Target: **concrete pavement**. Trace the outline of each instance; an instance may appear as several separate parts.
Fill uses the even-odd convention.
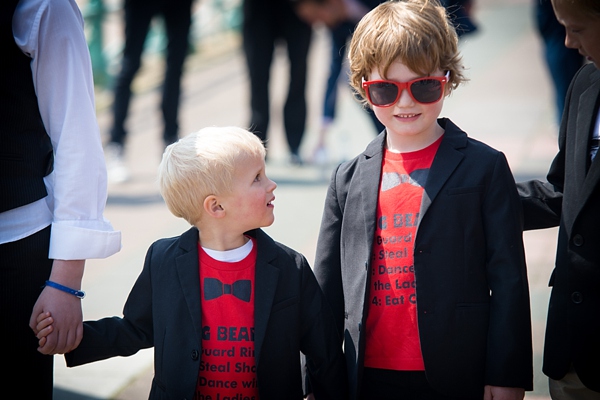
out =
[[[544,176],[557,148],[553,93],[543,61],[541,44],[533,28],[533,7],[530,0],[477,0],[475,14],[481,30],[475,35],[465,38],[461,45],[469,81],[446,100],[442,114],[449,117],[472,136],[504,151],[518,180]],[[160,61],[149,60],[137,83],[140,92],[133,100],[129,119],[130,135],[125,154],[133,178],[125,184],[110,184],[106,216],[122,233],[123,247],[121,252],[105,260],[88,260],[83,286],[88,294],[83,302],[85,320],[121,314],[126,297],[141,269],[147,247],[158,238],[177,235],[188,228],[187,222],[171,216],[158,193],[155,177],[162,150],[161,140],[160,95],[153,82],[160,82],[153,67],[163,68]],[[330,171],[335,164],[360,152],[375,134],[368,117],[362,112],[347,88],[341,87],[337,117],[328,139],[331,161],[327,166],[307,165],[301,168],[286,165],[287,153],[281,118],[281,110],[286,88],[286,64],[284,54],[280,51],[272,71],[272,120],[268,144],[270,157],[266,171],[279,185],[275,193],[276,222],[265,230],[276,239],[304,253],[312,264],[314,257],[319,223]],[[200,44],[199,53],[188,60],[181,111],[181,133],[185,134],[210,125],[247,125],[249,116],[247,75],[237,36],[229,35],[212,42]],[[144,350],[131,357],[117,358],[70,369],[66,368],[62,356],[55,357],[55,400],[84,400],[107,399],[135,400],[147,398],[152,377],[152,350]],[[535,390],[525,398],[535,400],[548,399],[546,379],[540,371],[544,327],[549,290],[547,285],[554,259],[556,229],[525,233],[531,294],[535,355]],[[312,49],[308,89],[309,111],[307,130],[301,151],[305,158],[309,156],[317,139],[322,94],[325,86],[328,58],[328,37],[322,29],[317,29]],[[106,134],[110,121],[105,106],[109,98],[105,93],[98,93],[98,117],[102,132]]]

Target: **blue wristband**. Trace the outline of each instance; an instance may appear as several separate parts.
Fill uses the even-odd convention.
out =
[[[79,299],[83,299],[85,297],[85,293],[84,291],[72,289],[52,281],[47,280],[45,286],[53,287],[54,288],[78,297]]]

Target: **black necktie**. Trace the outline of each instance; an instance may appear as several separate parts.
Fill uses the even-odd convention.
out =
[[[250,301],[251,293],[251,280],[241,280],[237,281],[232,284],[223,284],[220,280],[213,278],[204,278],[204,296],[205,300],[212,300],[226,294],[234,295],[237,298],[248,303]]]

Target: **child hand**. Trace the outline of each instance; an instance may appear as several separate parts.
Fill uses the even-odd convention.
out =
[[[525,393],[524,389],[520,388],[505,387],[501,387],[486,385],[484,388],[484,400],[520,400],[524,399],[524,395]]]
[[[38,344],[38,351],[44,354],[49,354],[43,350],[46,343],[46,338],[53,330],[52,324],[54,321],[49,311],[44,313],[40,313],[35,321],[37,322],[35,330],[36,336],[39,339]]]

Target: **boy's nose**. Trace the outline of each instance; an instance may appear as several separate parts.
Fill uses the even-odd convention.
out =
[[[268,191],[274,191],[277,187],[277,183],[270,179],[269,178],[270,183],[269,188],[270,190]]]
[[[396,105],[404,106],[405,105],[413,105],[411,104],[415,102],[414,101],[410,95],[408,89],[404,88],[401,92],[397,102],[396,101]]]
[[[565,41],[564,43],[567,48],[576,49],[578,49],[578,45],[577,42],[570,33],[567,32],[565,37]]]

